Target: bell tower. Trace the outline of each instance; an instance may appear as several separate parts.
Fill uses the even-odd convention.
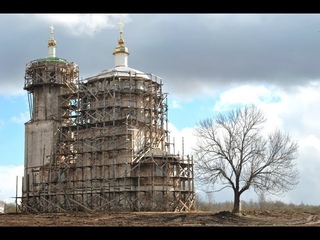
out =
[[[31,179],[37,176],[35,169],[39,169],[38,167],[50,163],[58,141],[56,132],[61,125],[64,124],[63,115],[59,101],[59,96],[69,93],[77,92],[76,82],[78,78],[79,72],[77,64],[58,57],[56,57],[56,48],[57,44],[54,38],[54,27],[51,26],[50,37],[48,41],[48,55],[47,57],[34,60],[26,64],[25,73],[25,81],[24,88],[28,93],[28,97],[30,116],[30,120],[25,123],[25,158],[24,165],[25,169],[23,187],[27,193],[32,186]],[[31,168],[34,168],[31,173]]]

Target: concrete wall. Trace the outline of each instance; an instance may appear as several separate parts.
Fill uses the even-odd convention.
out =
[[[55,134],[57,130],[57,123],[52,120],[46,120],[48,121],[31,122],[25,123],[25,162],[24,160],[25,171],[24,176],[31,175],[31,168],[37,168],[46,164],[50,162],[50,157],[55,150],[53,149],[56,144],[56,139],[58,134]],[[23,180],[27,181],[27,177]],[[23,186],[26,187],[26,185]]]

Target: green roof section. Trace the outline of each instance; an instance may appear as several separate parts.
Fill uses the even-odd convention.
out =
[[[47,58],[42,58],[31,61],[31,63],[36,62],[63,62],[67,63],[67,60],[65,59],[60,58],[56,57],[45,57]]]

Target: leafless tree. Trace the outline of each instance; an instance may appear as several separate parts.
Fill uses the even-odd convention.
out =
[[[242,108],[237,108],[225,114],[220,113],[214,118],[208,118],[200,121],[195,128],[195,136],[197,136],[197,144],[194,150],[194,162],[195,178],[201,184],[208,184],[212,186],[220,185],[220,188],[214,191],[220,191],[226,188],[232,188],[234,195],[234,204],[232,212],[237,214],[240,210],[240,195],[253,186],[256,193],[266,192],[276,195],[280,195],[287,191],[292,190],[298,183],[299,173],[294,160],[298,157],[298,144],[287,134],[282,133],[279,129],[275,129],[272,133],[264,134],[263,129],[263,125],[267,120],[261,111],[254,105],[247,105]]]

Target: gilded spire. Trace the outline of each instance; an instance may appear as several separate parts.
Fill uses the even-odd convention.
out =
[[[56,42],[54,38],[53,33],[54,28],[51,24],[50,29],[51,29],[50,38],[48,42],[48,47],[52,46],[56,46]]]
[[[54,38],[53,33],[54,28],[51,24],[50,29],[51,29],[50,38],[48,41],[49,57],[57,57],[55,56],[56,54],[56,42]]]
[[[123,32],[123,27],[124,25],[121,20],[119,23],[120,32],[120,36],[118,40],[118,45],[115,49],[113,53],[113,54],[120,53],[125,53],[129,54],[128,50],[124,45],[124,40],[122,36]]]
[[[123,27],[124,25],[121,20],[119,23],[120,32],[120,36],[118,42],[119,45],[124,45],[124,40],[122,36],[123,32]]]

